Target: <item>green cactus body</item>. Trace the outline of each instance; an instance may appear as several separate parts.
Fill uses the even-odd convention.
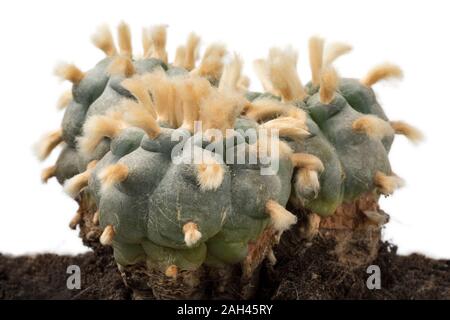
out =
[[[116,233],[113,248],[117,247],[119,260],[124,262],[133,261],[139,257],[163,271],[172,264],[183,270],[190,270],[195,266],[199,266],[206,259],[215,265],[219,262],[223,264],[240,262],[246,255],[248,242],[255,240],[268,224],[269,219],[265,210],[265,203],[272,198],[285,206],[289,197],[292,166],[287,158],[281,161],[278,175],[261,175],[259,164],[251,167],[244,165],[226,166],[223,181],[215,191],[199,191],[196,175],[196,164],[172,164],[170,156],[174,143],[165,136],[155,140],[148,140],[139,129],[129,128],[111,142],[111,152],[102,158],[96,167],[89,183],[89,188],[94,192],[100,213],[100,226],[113,225]],[[125,164],[130,170],[127,179],[113,187],[102,191],[97,176],[105,167],[115,163]],[[186,245],[182,228],[187,222],[194,222],[202,235],[201,242],[192,248]],[[139,246],[144,248],[144,256]]]
[[[324,165],[325,169],[320,178],[321,189],[317,196],[304,202],[306,207],[322,216],[327,216],[332,215],[343,200],[344,192],[345,173],[335,148],[330,143],[314,121],[308,116],[307,125],[311,136],[300,143],[291,143],[294,152],[298,152],[311,154],[319,158]]]
[[[355,133],[352,128],[352,123],[363,115],[354,110],[341,95],[337,95],[331,104],[332,108],[339,111],[327,114],[323,111],[331,108],[319,102],[316,94],[310,98],[309,102],[311,111],[309,112],[316,118],[321,130],[331,144],[335,147],[344,171],[345,176],[344,189],[344,200],[351,201],[360,195],[374,189],[373,180],[376,172],[380,171],[389,175],[391,172],[387,153],[381,141],[372,138],[362,133]]]
[[[65,145],[51,173],[60,183],[70,187],[69,194],[76,197],[82,189],[93,199],[99,214],[99,227],[104,230],[100,242],[112,245],[117,263],[123,267],[145,261],[147,268],[164,272],[173,266],[182,271],[193,271],[205,264],[213,268],[242,263],[249,256],[249,246],[257,243],[264,231],[272,228],[277,237],[297,220],[285,208],[289,204],[328,218],[345,202],[351,202],[364,194],[385,188],[385,194],[390,192],[389,186],[395,182],[388,158],[395,132],[370,86],[375,81],[373,76],[363,81],[347,78],[340,79],[339,84],[327,67],[322,70],[320,84],[308,83],[305,87],[293,88],[292,72],[280,72],[297,66],[271,65],[280,76],[266,86],[273,89],[263,93],[237,88],[237,77],[233,72],[242,67],[236,59],[234,69],[224,69],[221,60],[224,54],[219,47],[211,48],[199,68],[183,62],[169,63],[161,48],[146,52],[143,59],[133,59],[128,47],[122,44],[121,53],[101,47],[110,55],[85,74],[75,69],[66,78],[73,80],[72,99],[68,104],[62,122],[60,139]],[[193,121],[204,120],[220,132],[231,130],[233,134],[217,139],[207,138],[193,129]],[[271,138],[272,146],[264,146],[264,138],[251,136],[251,132],[260,134],[262,128],[279,130],[280,138]],[[279,50],[270,54],[287,55],[266,63],[293,61],[286,52]],[[116,63],[124,63],[123,70],[111,71]],[[248,110],[261,110],[265,114],[259,118]],[[270,156],[265,157],[260,154],[265,147]],[[359,128],[354,125],[361,119],[365,120]],[[195,163],[195,156],[201,156],[202,162]],[[163,77],[155,82],[151,77],[155,75]],[[383,179],[388,179],[391,184],[383,185]],[[131,81],[131,86],[124,85],[124,80]],[[248,162],[255,155],[256,162]],[[223,71],[223,79],[217,77]],[[368,115],[377,117],[364,119]]]

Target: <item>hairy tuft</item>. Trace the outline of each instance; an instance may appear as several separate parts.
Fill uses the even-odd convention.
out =
[[[259,128],[263,129],[267,129],[270,131],[273,129],[277,129],[280,137],[285,137],[296,140],[305,138],[309,136],[309,133],[305,122],[301,120],[290,117],[280,117],[269,121],[259,126]]]
[[[150,32],[151,41],[152,45],[151,56],[153,58],[159,59],[166,63],[168,62],[168,58],[166,50],[167,32],[167,25],[157,25],[152,27],[151,27],[149,32]]]
[[[165,271],[165,276],[171,278],[176,279],[178,274],[178,267],[175,265],[171,265],[167,267]]]
[[[332,102],[335,96],[335,94],[338,84],[339,79],[337,74],[334,68],[329,67],[322,71],[322,75],[320,81],[320,85],[319,94],[320,102],[324,104],[328,104]]]
[[[294,167],[301,169],[305,169],[318,172],[318,173],[322,173],[324,170],[324,166],[321,160],[317,157],[313,155],[304,153],[296,153],[291,156],[291,160]]]
[[[108,56],[112,56],[117,55],[117,50],[114,43],[113,37],[109,28],[107,25],[103,25],[98,28],[97,32],[93,35],[91,39],[94,45],[101,50]]]
[[[294,106],[289,104],[283,103],[274,99],[268,98],[261,98],[253,101],[247,104],[245,110],[245,115],[249,118],[257,122],[270,120],[282,116],[286,116],[301,120],[306,123],[306,113],[302,110]]]
[[[224,46],[220,44],[213,44],[208,47],[203,55],[202,59],[199,66],[195,69],[191,70],[194,75],[197,75],[215,80],[219,80],[223,71],[223,65],[224,67],[223,59],[226,53],[226,50]]]
[[[153,115],[139,105],[131,101],[125,101],[121,106],[123,111],[124,119],[127,124],[143,129],[149,137],[153,139],[159,136],[161,130],[156,120]]]
[[[183,108],[183,120],[182,127],[192,132],[194,131],[194,122],[199,120],[199,111],[200,105],[205,98],[209,95],[212,89],[211,85],[207,79],[201,77],[191,76],[190,78],[184,79],[177,83],[178,93],[182,102]]]
[[[250,78],[248,76],[242,75],[239,79],[237,85],[238,90],[245,92],[248,91],[250,84]]]
[[[313,170],[306,169],[302,169],[297,172],[295,179],[295,189],[297,197],[303,202],[305,198],[308,199],[315,199],[318,195],[320,188],[319,176],[317,171]]]
[[[142,31],[142,36],[141,38],[143,50],[143,57],[146,58],[150,57],[152,53],[153,47],[152,39],[151,37],[150,30],[147,28],[143,28]]]
[[[198,226],[196,223],[192,222],[187,222],[189,223],[184,224],[182,229],[184,234],[184,240],[187,246],[191,247],[198,243],[202,236],[201,232],[198,230]]]
[[[129,25],[122,21],[118,26],[118,40],[120,52],[120,54],[126,57],[131,58],[132,56],[132,48],[131,33]]]
[[[237,117],[240,113],[241,109],[239,97],[231,95],[225,95],[213,90],[210,95],[201,101],[199,112],[199,118],[202,122],[203,130],[213,129],[217,129],[224,133],[226,132],[226,129],[234,129],[234,124]]]
[[[181,46],[177,47],[173,64],[176,67],[182,67],[182,69],[185,65],[186,55],[186,47],[184,46]]]
[[[177,111],[181,109],[179,97],[177,93],[176,82],[172,78],[168,77],[164,70],[159,69],[151,73],[147,74],[142,77],[143,81],[150,90],[154,103],[158,122],[167,122],[172,127],[176,128],[180,126],[182,120]]]
[[[396,134],[404,135],[407,138],[413,143],[416,144],[420,142],[424,139],[424,136],[422,132],[418,129],[402,121],[391,121],[390,124],[394,130]]]
[[[275,230],[279,232],[283,232],[289,229],[293,225],[297,222],[297,217],[290,212],[285,209],[285,208],[275,201],[269,200],[266,204],[266,211],[269,215],[271,219],[272,224]]]
[[[79,84],[84,77],[85,77],[85,73],[83,72],[77,67],[73,64],[61,63],[63,64],[60,64],[56,67],[54,72],[56,76],[63,80],[66,80],[71,82],[75,85]]]
[[[63,191],[68,195],[73,198],[76,198],[79,194],[83,188],[85,188],[88,184],[89,179],[92,173],[92,171],[95,167],[97,163],[97,161],[91,161],[88,165],[86,171],[74,176],[71,178],[65,181]]]
[[[125,56],[118,56],[114,58],[114,59],[109,65],[107,70],[110,75],[118,75],[123,76],[128,78],[129,77],[133,76],[135,73],[135,69],[131,59]]]
[[[33,146],[34,152],[37,158],[42,161],[45,160],[56,147],[63,142],[62,134],[62,130],[60,129],[53,132],[47,134],[42,137],[40,141],[39,141]]]
[[[277,48],[272,48],[269,53],[268,65],[269,77],[273,86],[275,91],[282,97],[283,101],[297,101],[302,100],[306,97],[306,93],[297,72],[297,54],[291,47],[284,50]]]
[[[115,231],[113,226],[111,225],[107,225],[103,231],[99,239],[101,244],[105,246],[110,246],[112,243],[115,236]]]
[[[309,43],[309,56],[310,64],[312,79],[312,84],[316,86],[320,84],[321,78],[322,68],[323,54],[324,40],[316,36],[310,38]]]
[[[212,191],[217,190],[223,182],[225,171],[222,165],[215,159],[211,156],[207,155],[207,153],[202,153],[202,163],[197,165],[197,179],[199,186],[202,191]]]
[[[381,172],[377,172],[374,179],[374,183],[380,193],[387,196],[393,194],[395,190],[400,188],[404,186],[404,180],[399,177],[395,175],[393,175],[389,176]]]
[[[127,179],[129,172],[128,168],[125,164],[119,163],[115,163],[117,164],[110,165],[101,171],[98,176],[101,182],[102,187],[102,191],[106,191],[113,186]]]
[[[73,99],[72,91],[70,90],[68,90],[64,92],[59,98],[56,105],[58,110],[62,110],[66,108],[70,103]]]
[[[238,91],[238,83],[241,78],[241,74],[243,65],[242,59],[235,53],[232,61],[225,66],[224,70],[220,79],[219,86],[219,91],[224,92],[229,92]]]
[[[370,137],[376,139],[382,139],[386,136],[393,135],[395,130],[391,127],[390,123],[374,115],[364,115],[356,120],[352,123],[352,127],[353,131],[367,134]]]
[[[395,78],[400,79],[403,77],[403,73],[401,69],[396,65],[389,63],[385,63],[375,67],[371,70],[368,73],[361,81],[361,83],[368,87],[370,87],[374,84],[380,81]]]
[[[265,91],[272,94],[277,95],[270,79],[269,68],[267,61],[263,59],[258,59],[253,62],[253,67],[255,72],[263,87],[264,91]]]
[[[41,180],[43,183],[47,183],[49,179],[56,176],[57,165],[53,165],[51,166],[46,168],[42,171],[41,176]]]
[[[134,78],[129,78],[122,81],[121,85],[131,93],[138,101],[152,116],[156,118],[157,114],[147,88],[144,82],[140,78],[132,77]]]
[[[104,138],[109,138],[111,139],[119,135],[126,126],[126,124],[120,119],[118,119],[110,114],[105,115],[96,115],[89,118],[84,125],[83,130],[83,135],[78,140],[78,147],[81,153],[85,155],[90,155],[95,149],[102,140]]]
[[[190,33],[188,37],[187,42],[185,48],[185,56],[183,66],[186,70],[190,71],[194,69],[198,54],[198,50],[200,43],[200,37],[194,33]]]
[[[344,43],[337,42],[329,45],[326,49],[324,53],[323,66],[328,66],[332,64],[336,59],[343,55],[348,53],[352,50],[352,46],[349,45]]]

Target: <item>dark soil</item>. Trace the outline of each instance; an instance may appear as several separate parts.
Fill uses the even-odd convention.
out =
[[[337,262],[333,249],[334,245],[333,241],[319,236],[309,245],[296,246],[295,239],[287,234],[276,252],[279,261],[274,268],[266,264],[262,269],[260,287],[258,293],[258,298],[285,299],[450,299],[450,260],[433,260],[420,255],[400,256],[396,254],[396,247],[386,243],[381,243],[377,259],[373,263],[381,268],[382,289],[378,290],[368,290],[366,284],[367,275],[365,267],[351,268]],[[0,255],[0,299],[130,299],[132,293],[124,285],[111,255],[110,248],[77,256],[61,256],[50,254],[45,254],[34,256],[12,257]],[[66,288],[67,267],[74,264],[81,267],[81,290],[70,290]]]
[[[12,257],[0,255],[0,299],[130,299],[130,292],[124,285],[112,256],[110,247],[98,251],[76,256],[60,256],[52,254],[44,254],[33,256]],[[78,265],[81,270],[81,290],[67,290],[66,280],[71,275],[66,272],[69,265]]]
[[[319,235],[313,242],[306,246],[296,246],[297,238],[289,234],[284,237],[280,246],[275,252],[278,258],[277,266],[273,267],[266,264],[263,270],[260,292],[260,298],[268,298],[278,300],[307,299],[450,299],[450,260],[434,260],[419,254],[404,256],[397,255],[397,247],[386,242],[380,243],[377,258],[369,264],[380,266],[381,278],[381,289],[368,290],[366,283],[368,277],[367,266],[354,267],[339,263],[335,251],[335,244],[333,240],[324,238]]]

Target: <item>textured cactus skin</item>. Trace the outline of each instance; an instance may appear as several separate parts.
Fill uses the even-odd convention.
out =
[[[200,191],[196,180],[195,165],[189,164],[176,165],[171,162],[171,152],[176,143],[170,141],[170,135],[177,129],[182,137],[189,134],[180,129],[165,128],[163,133],[155,140],[148,138],[142,129],[128,128],[112,141],[104,139],[88,159],[76,151],[76,138],[82,134],[83,125],[89,117],[105,113],[124,99],[134,99],[132,95],[120,85],[122,77],[107,75],[108,58],[97,64],[73,90],[74,99],[67,108],[62,124],[64,141],[67,145],[59,157],[57,164],[57,179],[61,182],[85,170],[88,163],[93,160],[99,160],[89,181],[88,189],[93,195],[100,213],[100,226],[114,225],[116,233],[113,243],[116,261],[122,265],[129,265],[144,260],[150,267],[163,271],[170,265],[175,265],[182,270],[194,270],[204,263],[211,266],[239,263],[247,256],[248,242],[255,241],[270,222],[263,205],[272,198],[285,207],[291,192],[291,181],[294,169],[289,159],[280,159],[280,170],[276,176],[260,176],[260,165],[224,165],[225,176],[219,188],[214,191]],[[373,177],[377,171],[391,174],[387,153],[394,137],[387,137],[381,142],[351,130],[352,122],[364,114],[374,114],[387,120],[372,91],[353,79],[344,79],[334,100],[328,106],[319,102],[318,93],[309,86],[310,96],[304,101],[297,101],[296,106],[307,112],[307,125],[311,136],[301,141],[286,140],[294,152],[308,153],[316,156],[323,162],[325,169],[320,176],[321,188],[317,197],[304,198],[304,207],[323,216],[331,215],[343,201],[350,201],[374,189]],[[129,178],[105,191],[101,190],[98,173],[107,166],[116,163],[125,163],[130,170]],[[182,226],[188,222],[196,222],[202,235],[201,240],[192,248],[187,247],[183,237]],[[135,62],[137,73],[149,72],[157,66],[167,67],[163,62],[155,59],[148,59]],[[236,129],[245,129],[258,126],[252,121],[241,116],[236,122]],[[272,96],[268,94],[250,93],[246,95],[250,101]],[[169,68],[167,72],[172,75],[183,74],[184,70],[180,68]]]
[[[307,125],[311,136],[299,143],[295,143],[291,142],[290,144],[294,152],[299,152],[311,154],[316,156],[321,160],[324,165],[325,169],[320,178],[321,188],[317,197],[312,199],[305,204],[309,209],[323,216],[327,216],[333,214],[337,207],[342,203],[344,195],[344,189],[343,184],[345,176],[343,168],[335,148],[331,144],[314,121],[308,115]]]
[[[105,141],[96,149],[96,153],[90,158],[85,158],[75,151],[76,147],[76,138],[82,134],[82,128],[87,119],[94,115],[105,114],[110,108],[115,106],[123,99],[134,99],[132,95],[119,84],[125,79],[120,76],[110,76],[107,69],[111,62],[111,58],[105,58],[97,64],[94,68],[87,72],[84,78],[78,85],[74,85],[72,91],[73,99],[66,109],[62,122],[62,126],[63,138],[68,148],[72,148],[71,157],[66,155],[70,152],[61,153],[58,162],[59,173],[58,178],[60,182],[66,180],[74,175],[72,168],[75,162],[78,162],[78,171],[83,172],[90,161],[100,159],[110,150],[109,141]],[[156,67],[162,67],[165,71],[168,67],[160,60],[151,58],[135,61],[134,66],[137,74],[142,74],[153,71]],[[77,160],[70,158],[78,154]]]
[[[287,203],[290,191],[289,184],[293,168],[289,160],[285,159],[277,176],[261,176],[258,164],[251,167],[239,165],[226,167],[224,180],[216,191],[200,191],[196,179],[195,164],[173,164],[170,157],[174,144],[163,133],[157,140],[151,140],[138,130],[131,128],[111,142],[111,150],[99,161],[89,182],[89,188],[93,193],[100,211],[100,226],[115,225],[116,236],[113,245],[119,263],[126,265],[134,263],[139,258],[146,257],[147,263],[163,271],[170,265],[174,264],[183,270],[194,270],[204,262],[214,265],[239,262],[246,256],[248,241],[256,239],[268,223],[268,217],[265,212],[264,203],[273,198],[283,205]],[[115,163],[125,163],[130,171],[128,178],[120,184],[102,192],[97,173],[107,166]],[[182,228],[186,222],[196,222],[202,235],[201,242],[194,248],[188,248],[185,243]],[[166,129],[168,137],[173,129]]]

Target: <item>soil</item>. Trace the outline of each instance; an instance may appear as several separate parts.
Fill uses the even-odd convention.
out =
[[[450,260],[433,260],[418,254],[403,256],[397,255],[396,247],[388,243],[380,243],[376,259],[371,263],[380,266],[382,289],[369,290],[366,285],[367,275],[365,266],[352,268],[337,261],[335,251],[336,245],[333,240],[319,235],[306,244],[290,233],[284,235],[280,244],[275,251],[278,261],[274,267],[265,261],[261,269],[260,285],[256,295],[260,299],[430,299],[450,299]],[[108,248],[76,256],[61,256],[50,254],[16,257],[0,255],[0,299],[131,299],[131,291],[124,285],[120,274]],[[68,290],[66,286],[67,270],[68,265],[78,265],[81,269],[81,290]]]
[[[13,257],[0,255],[0,299],[116,299],[128,299],[132,296],[130,290],[124,286],[122,278],[112,257],[112,249],[108,247],[97,251],[75,256],[63,256],[51,254],[43,254],[32,256]],[[66,273],[69,265],[79,265],[81,272],[81,290],[68,290],[66,284],[67,278],[71,275]]]

